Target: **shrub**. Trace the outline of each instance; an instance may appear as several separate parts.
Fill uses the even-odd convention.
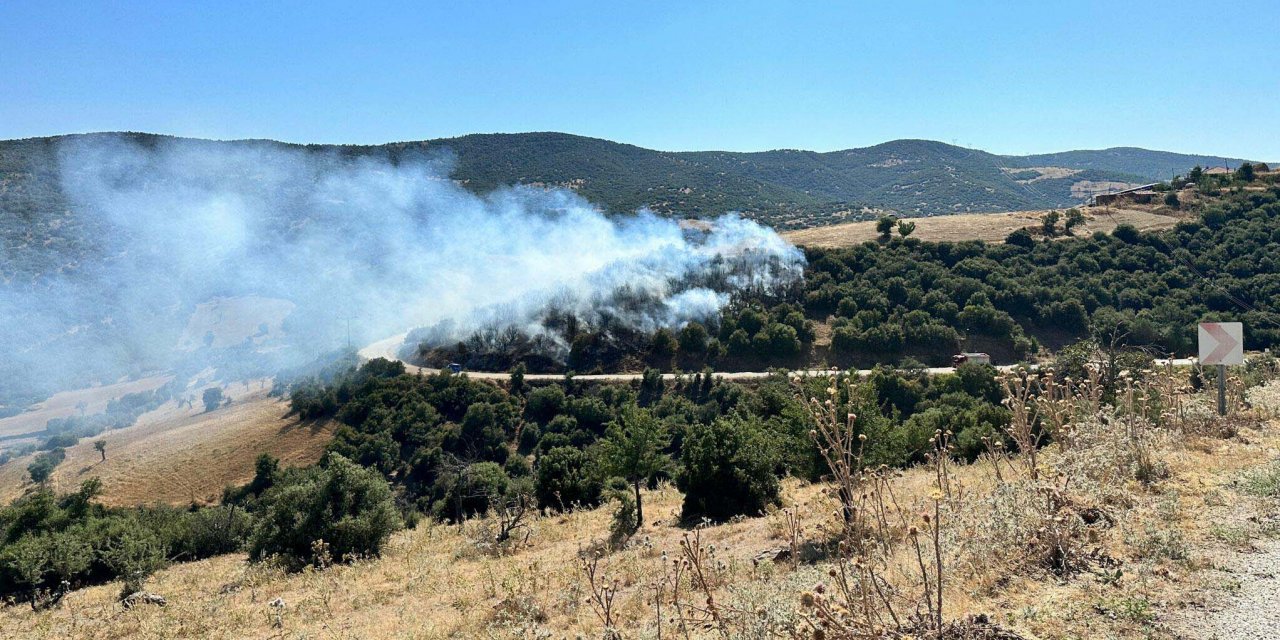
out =
[[[580,449],[569,447],[557,447],[548,451],[538,460],[535,483],[535,496],[539,507],[546,508],[564,509],[579,506],[591,507],[599,504],[602,488],[598,475],[592,467],[592,461],[589,455]]]
[[[1019,229],[1010,233],[1005,240],[1005,244],[1027,248],[1033,247],[1035,243],[1034,239],[1030,232],[1025,229]]]
[[[1119,224],[1112,232],[1112,236],[1128,244],[1136,244],[1140,239],[1140,233],[1134,225],[1126,224]]]
[[[374,470],[363,468],[336,454],[329,454],[321,466],[310,468],[288,484],[274,486],[262,497],[262,511],[250,541],[250,558],[255,561],[274,556],[280,557],[288,568],[298,569],[312,559],[313,543],[323,540],[334,557],[342,559],[378,555],[390,534],[402,526],[387,482]]]
[[[468,465],[455,475],[441,480],[439,485],[443,487],[443,496],[431,507],[434,517],[455,522],[459,522],[469,517],[487,513],[491,499],[506,494],[510,480],[501,466],[493,462],[481,462]]]
[[[716,420],[713,424],[693,427],[685,439],[682,453],[683,469],[676,482],[685,495],[681,518],[688,520],[703,517],[720,521],[739,515],[758,515],[769,505],[779,502],[779,483],[774,473],[776,454],[770,446],[758,423],[736,416]]]
[[[65,458],[65,450],[59,447],[46,452],[38,454],[28,466],[28,472],[32,481],[38,484],[42,484],[48,481],[57,465],[61,463]]]
[[[640,525],[637,512],[637,504],[625,480],[613,477],[608,490],[609,499],[618,501],[618,507],[611,518],[609,543],[614,547],[618,548],[625,544],[628,538],[638,530]]]
[[[206,412],[210,412],[220,407],[224,399],[224,395],[222,389],[218,387],[212,387],[203,391],[202,399]]]
[[[1247,494],[1259,497],[1270,498],[1280,497],[1280,463],[1273,463],[1267,466],[1257,469],[1247,474],[1241,483],[1242,490]]]

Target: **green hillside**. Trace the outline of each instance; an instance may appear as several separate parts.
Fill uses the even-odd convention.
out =
[[[181,143],[213,147],[253,145],[288,147],[352,157],[380,157],[398,161],[415,156],[452,156],[455,165],[451,176],[478,193],[514,183],[568,187],[610,211],[621,212],[646,207],[667,215],[706,216],[734,210],[781,228],[809,226],[889,210],[905,216],[1072,206],[1087,197],[1071,187],[1085,182],[1142,182],[1162,179],[1197,165],[1223,164],[1221,158],[1124,148],[1027,156],[1002,156],[927,140],[898,140],[864,148],[823,153],[795,150],[756,152],[666,152],[563,133],[525,133],[517,134],[476,134],[453,138],[369,146],[293,145],[268,141],[215,142],[180,139]],[[65,209],[57,183],[56,137],[0,141],[0,209],[6,223],[22,220],[21,234],[36,233]],[[168,137],[146,134],[122,134],[148,144]],[[5,241],[12,241],[13,224],[5,224]],[[64,222],[59,227],[64,235],[77,226]]]
[[[1249,160],[1219,156],[1191,155],[1129,147],[1117,147],[1101,150],[1071,151],[1023,156],[1003,156],[1008,166],[1025,167],[1041,167],[1050,166],[1077,169],[1129,173],[1151,180],[1167,180],[1176,174],[1183,174],[1192,166],[1212,167],[1228,165],[1234,169]]]

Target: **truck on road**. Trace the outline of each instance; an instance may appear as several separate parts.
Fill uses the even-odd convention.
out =
[[[957,367],[968,363],[991,365],[991,357],[985,353],[966,352],[952,356],[952,366]]]

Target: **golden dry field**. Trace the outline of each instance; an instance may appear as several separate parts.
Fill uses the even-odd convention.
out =
[[[0,437],[15,436],[43,431],[47,422],[52,419],[65,417],[80,413],[82,407],[86,416],[102,412],[110,400],[129,394],[147,391],[157,388],[169,381],[172,376],[153,376],[136,380],[57,393],[46,400],[31,407],[25,412],[0,420]]]
[[[910,237],[928,241],[950,241],[981,240],[987,242],[1002,242],[1013,231],[1026,227],[1038,229],[1047,210],[1011,212],[962,214],[908,219],[917,225]],[[1161,211],[1153,207],[1135,207],[1117,208],[1089,207],[1082,209],[1086,216],[1086,223],[1073,232],[1078,236],[1086,236],[1098,231],[1108,233],[1120,224],[1130,224],[1142,231],[1172,227],[1181,217],[1168,215],[1169,209]],[[874,220],[825,226],[782,232],[782,236],[795,245],[833,248],[850,246],[877,239]]]
[[[228,384],[226,392],[232,399],[231,405],[206,413],[197,401],[194,408],[181,408],[172,400],[139,418],[135,425],[82,440],[66,450],[67,459],[58,466],[51,479],[55,491],[73,491],[81,482],[94,476],[103,482],[102,503],[113,506],[157,503],[180,504],[217,502],[225,486],[244,483],[252,478],[255,458],[264,451],[278,457],[287,466],[306,465],[318,460],[332,433],[331,423],[302,423],[293,418],[286,419],[287,402],[268,397],[269,384],[264,381]],[[30,456],[0,466],[0,501],[7,503],[30,487],[26,469]],[[106,439],[106,462],[93,447],[93,440]]]

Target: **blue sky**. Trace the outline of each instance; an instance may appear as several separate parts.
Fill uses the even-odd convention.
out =
[[[264,137],[299,142],[371,143],[453,136],[473,132],[564,131],[668,150],[801,148],[827,150],[864,146],[896,138],[929,138],[1009,154],[1124,145],[1280,161],[1280,3],[1272,2],[753,2],[569,2],[343,3],[33,2],[8,0],[0,5],[0,139],[99,130],[138,130],[214,138]]]

